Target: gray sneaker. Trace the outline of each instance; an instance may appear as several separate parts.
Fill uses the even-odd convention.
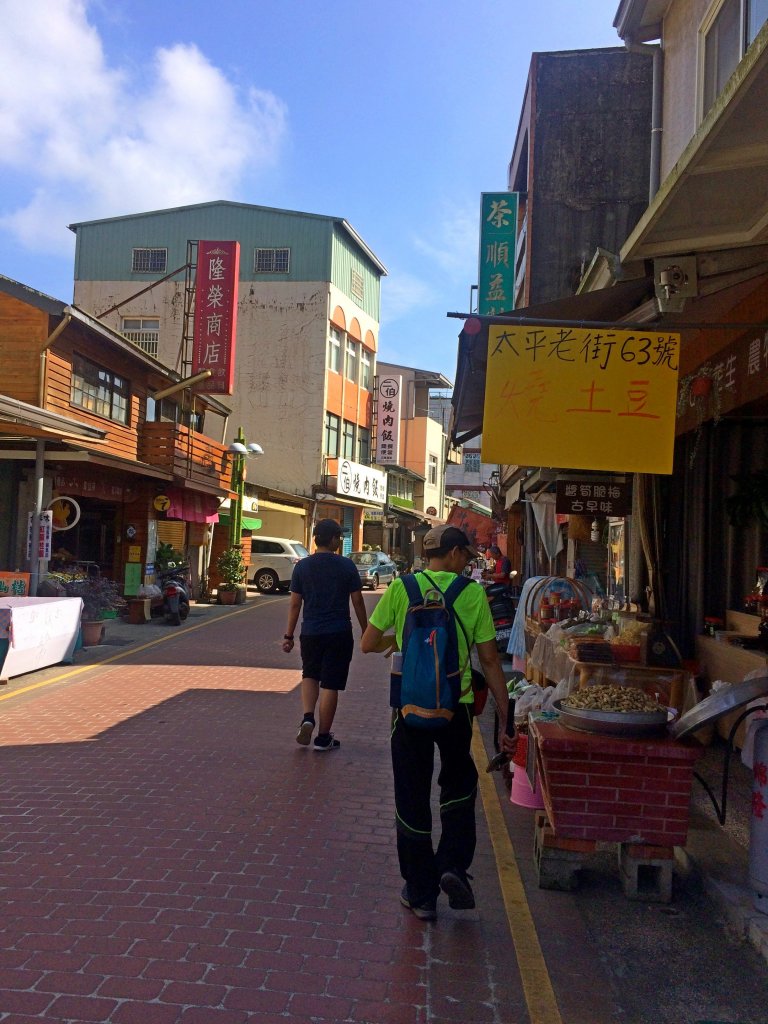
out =
[[[310,720],[304,719],[301,723],[296,738],[296,742],[304,746],[308,746],[310,742],[315,723]]]
[[[407,883],[403,888],[400,895],[400,903],[411,911],[419,920],[428,921],[433,921],[437,919],[436,903],[436,899],[428,900],[418,904],[412,903],[408,896]]]

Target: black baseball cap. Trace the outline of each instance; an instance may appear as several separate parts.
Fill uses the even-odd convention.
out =
[[[428,556],[430,551],[445,549],[449,550],[457,546],[466,549],[472,559],[478,557],[478,552],[471,544],[466,534],[460,529],[445,523],[428,531],[424,537],[423,545],[424,553]]]
[[[335,538],[342,536],[343,532],[343,528],[336,520],[330,519],[321,519],[315,525],[313,531],[313,535],[316,542],[322,546],[326,546]]]

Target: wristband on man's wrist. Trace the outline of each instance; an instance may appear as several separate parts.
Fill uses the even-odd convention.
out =
[[[284,639],[287,640],[293,640],[294,638],[294,636],[292,635],[284,634]]]

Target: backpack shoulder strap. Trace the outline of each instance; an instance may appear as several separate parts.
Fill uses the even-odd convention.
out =
[[[452,607],[462,591],[474,581],[467,577],[459,574],[451,583],[445,592],[445,600],[448,607]]]
[[[409,602],[410,606],[419,605],[423,604],[423,596],[420,588],[414,574],[407,574],[398,578],[402,580]]]

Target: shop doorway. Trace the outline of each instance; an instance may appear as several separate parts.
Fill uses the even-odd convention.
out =
[[[68,530],[56,531],[53,541],[54,552],[62,547],[79,562],[97,565],[103,575],[114,579],[116,526],[119,508],[115,504],[90,498],[78,497],[77,501],[80,507],[80,517],[75,526]]]

